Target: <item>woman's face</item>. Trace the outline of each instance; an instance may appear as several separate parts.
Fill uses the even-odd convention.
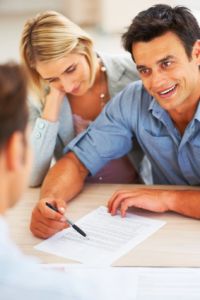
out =
[[[36,64],[36,70],[44,80],[46,80],[49,85],[63,92],[76,96],[82,96],[87,92],[90,87],[90,70],[88,62],[85,56],[80,54],[71,53],[57,60],[45,62],[38,61]]]

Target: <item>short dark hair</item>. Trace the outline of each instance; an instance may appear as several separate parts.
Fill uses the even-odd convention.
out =
[[[24,133],[27,126],[28,118],[28,112],[26,100],[27,94],[26,82],[25,78],[26,78],[24,71],[18,64],[14,63],[8,63],[0,65],[0,149],[2,149],[14,132],[19,131]]]
[[[123,44],[124,48],[132,54],[132,44],[139,42],[147,42],[168,32],[172,32],[178,36],[184,47],[188,57],[191,58],[192,49],[194,44],[200,37],[200,28],[196,19],[193,15],[189,9],[183,6],[177,6],[173,8],[168,5],[159,4],[151,7],[150,8],[139,13],[133,20],[127,31],[123,34],[122,39]]]

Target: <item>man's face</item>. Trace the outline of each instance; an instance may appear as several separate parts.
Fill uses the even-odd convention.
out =
[[[200,73],[199,69],[200,61],[200,42],[196,42],[194,46],[191,59],[189,59],[181,42],[175,34],[171,32],[167,32],[161,36],[154,39],[148,42],[138,42],[132,46],[132,52],[141,78],[146,89],[159,103],[162,107],[168,111],[175,110],[184,111],[184,109],[197,102],[200,96]]]

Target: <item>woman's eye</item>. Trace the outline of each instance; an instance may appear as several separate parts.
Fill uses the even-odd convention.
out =
[[[72,66],[65,71],[67,73],[71,73],[76,70],[76,66]]]
[[[67,74],[71,73],[75,71],[77,67],[77,65],[72,65],[71,67],[66,69],[64,72]],[[58,78],[51,78],[53,79],[49,79],[48,81],[49,85],[50,83],[54,83],[58,81],[60,79]]]
[[[52,83],[56,81],[56,79],[52,79],[48,80],[48,83]]]

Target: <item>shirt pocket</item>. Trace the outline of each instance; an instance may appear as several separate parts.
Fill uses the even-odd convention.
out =
[[[191,144],[188,148],[188,155],[190,159],[190,161],[193,167],[198,173],[200,176],[200,145],[195,144]]]
[[[159,164],[170,164],[166,167],[170,169],[170,165],[174,165],[175,161],[177,161],[177,147],[174,142],[170,136],[155,136],[151,133],[147,132],[149,131],[144,130],[142,138],[144,146],[152,159]]]

